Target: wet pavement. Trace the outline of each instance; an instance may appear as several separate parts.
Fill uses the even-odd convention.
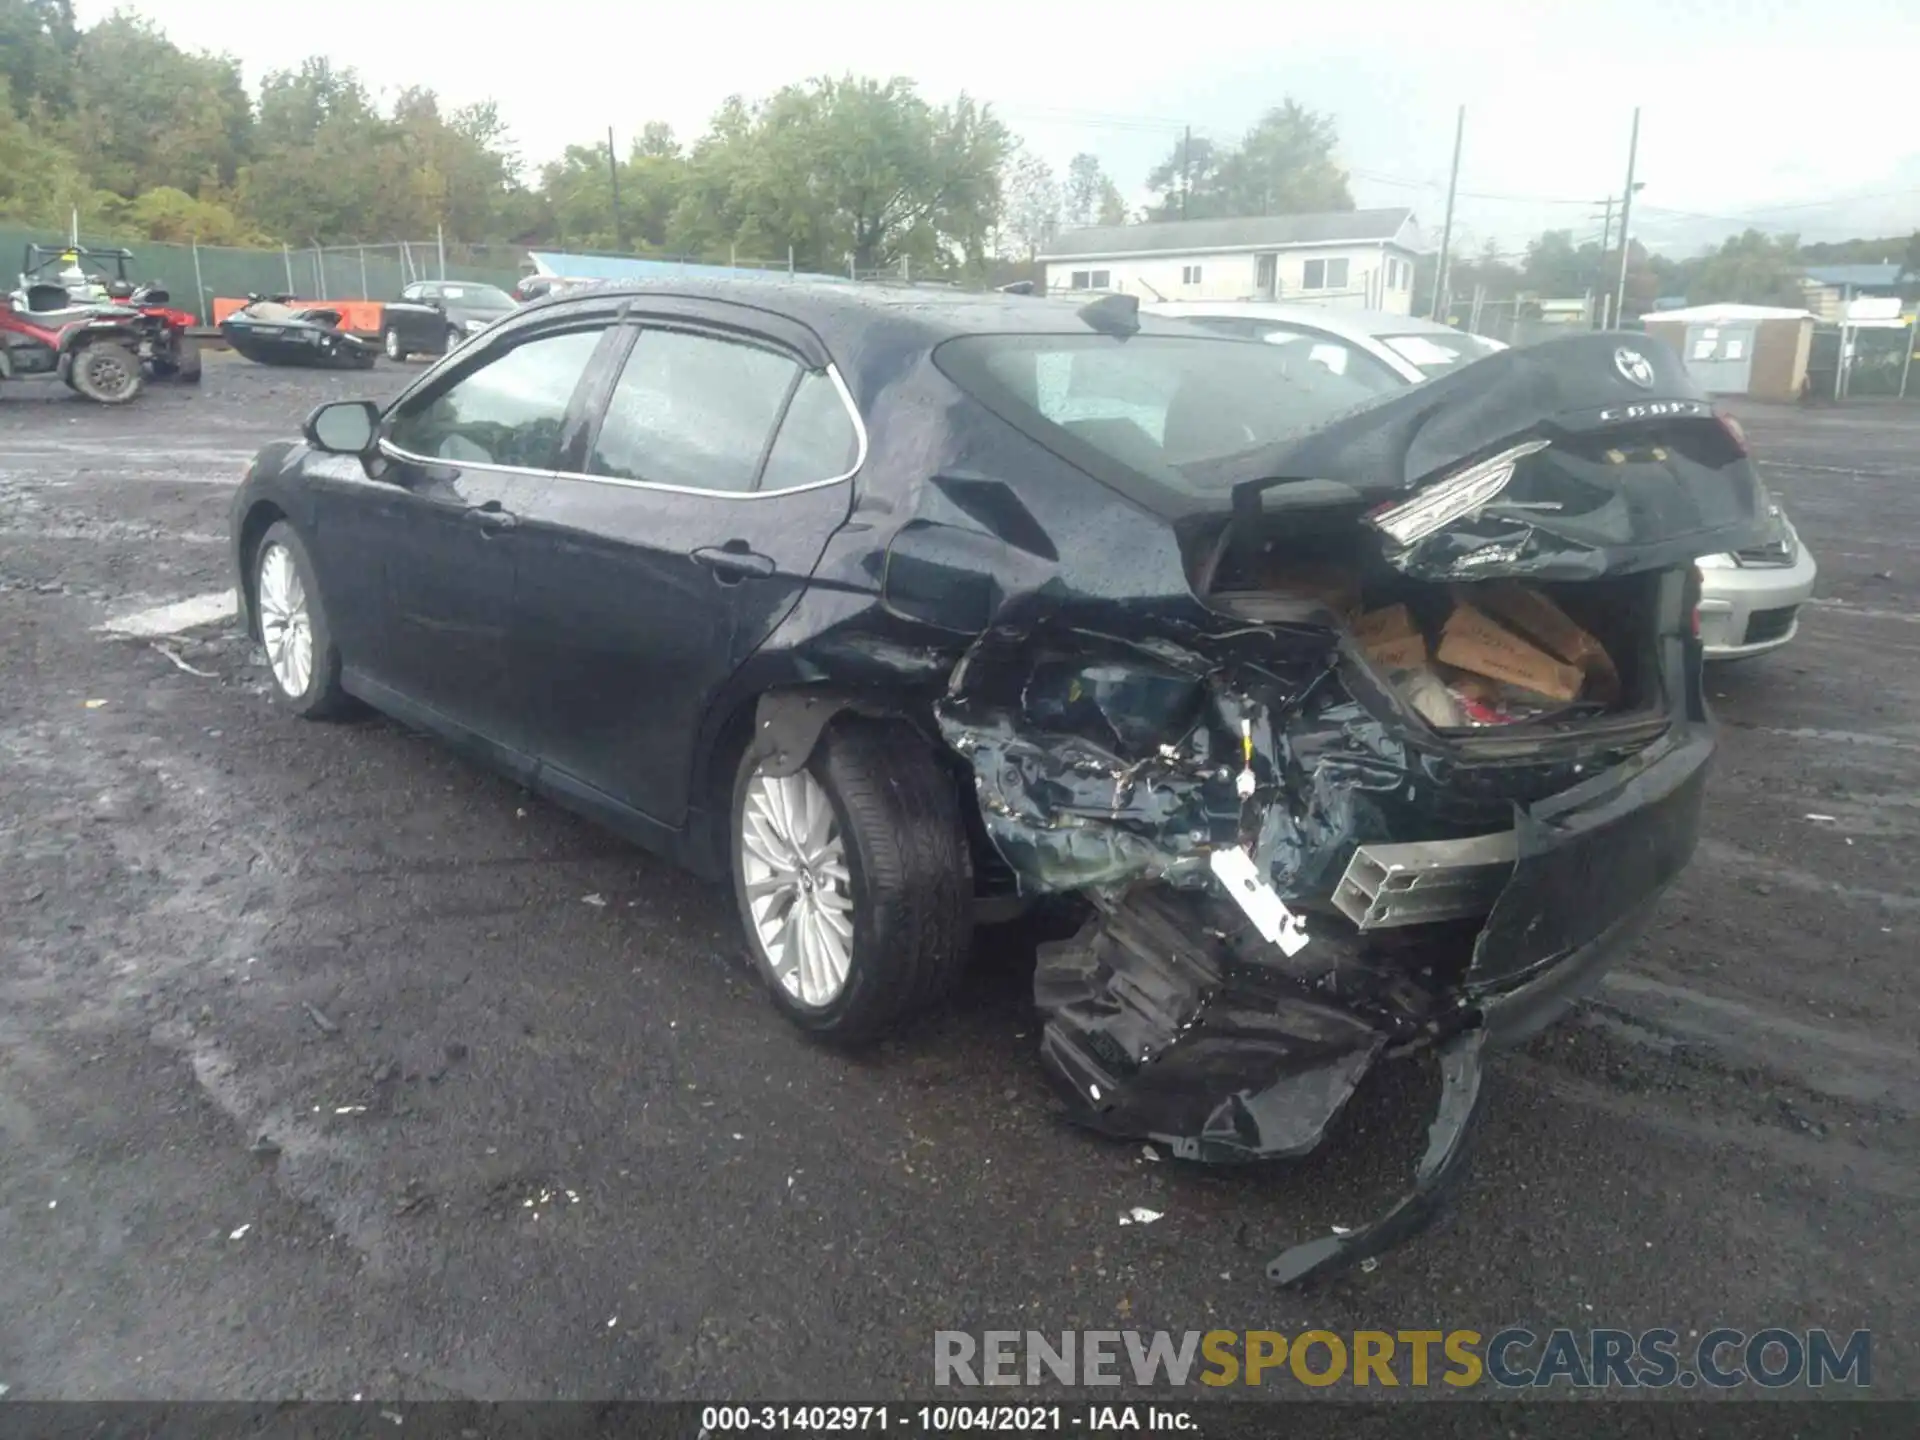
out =
[[[1436,1083],[1425,1065],[1383,1066],[1313,1158],[1249,1173],[1194,1170],[1065,1127],[1041,1078],[1019,936],[987,932],[963,993],[920,1028],[859,1059],[811,1045],[778,1021],[746,967],[727,897],[384,720],[304,725],[269,707],[264,666],[223,618],[225,505],[250,453],[325,398],[395,391],[414,366],[332,375],[266,370],[216,356],[200,390],[164,389],[113,412],[36,383],[0,390],[0,1358],[11,1397],[885,1397],[929,1393],[935,1329],[1675,1327],[1873,1328],[1876,1393],[1920,1394],[1920,1261],[1908,1236],[1920,1185],[1914,855],[1920,812],[1920,411],[1743,409],[1765,472],[1823,566],[1818,599],[1788,651],[1709,674],[1723,732],[1701,852],[1629,963],[1569,1023],[1491,1064],[1488,1120],[1452,1221],[1365,1272],[1301,1296],[1272,1290],[1261,1269],[1281,1246],[1384,1209],[1409,1174]],[[100,628],[171,605],[131,636]],[[1149,1226],[1118,1223],[1136,1205],[1164,1214]]]

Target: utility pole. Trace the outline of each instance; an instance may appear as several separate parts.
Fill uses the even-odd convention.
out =
[[[608,127],[608,146],[612,220],[614,238],[616,250],[625,250],[621,221],[616,151],[613,126]]]
[[[1610,194],[1604,201],[1604,211],[1599,280],[1601,292],[1595,297],[1600,301],[1598,314],[1592,318],[1597,319],[1598,323],[1590,328],[1607,330],[1610,308],[1605,290],[1604,266],[1611,244],[1614,198]]]
[[[1437,265],[1431,318],[1437,321],[1442,319],[1443,299],[1446,292],[1458,175],[1460,165],[1464,126],[1464,104],[1457,111],[1456,132],[1441,245]]]
[[[1620,237],[1622,250],[1611,323],[1617,328],[1624,323],[1624,302],[1630,252],[1630,213],[1633,194],[1636,190],[1635,175],[1640,108],[1636,105],[1633,115],[1625,189],[1621,199]]]
[[[1190,171],[1192,132],[1189,124],[1185,129],[1182,146],[1181,175],[1181,218],[1184,222],[1188,217],[1188,198],[1190,191]]]

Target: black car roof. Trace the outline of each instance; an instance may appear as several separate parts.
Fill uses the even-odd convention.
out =
[[[791,280],[687,278],[598,282],[539,303],[561,305],[614,295],[672,297],[736,304],[758,308],[799,321],[828,339],[879,321],[918,330],[928,347],[955,336],[985,333],[1070,333],[1087,329],[1077,312],[1093,295],[1066,298],[1022,296],[928,285],[797,277]],[[1143,333],[1192,334],[1185,325],[1142,313],[1139,317]]]

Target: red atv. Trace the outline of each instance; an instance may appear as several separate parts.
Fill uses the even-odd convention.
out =
[[[76,245],[57,247],[28,244],[15,305],[45,318],[38,323],[54,324],[78,317],[70,312],[107,305],[137,310],[142,318],[140,352],[148,373],[155,379],[197,384],[202,377],[199,344],[187,333],[196,322],[194,315],[171,307],[169,293],[155,283],[137,284],[128,277],[134,254],[126,249],[92,249]],[[41,287],[40,303],[31,303],[35,287]]]
[[[59,311],[51,304],[65,293],[55,286],[29,286],[25,308],[12,296],[0,310],[0,380],[46,375],[59,377],[80,395],[103,404],[124,404],[136,398],[145,386],[142,349],[151,322],[131,307],[95,304]]]

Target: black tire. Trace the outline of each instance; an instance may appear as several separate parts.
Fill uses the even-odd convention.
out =
[[[751,744],[737,772],[732,799],[730,837],[735,899],[749,954],[778,1008],[792,1023],[817,1038],[853,1045],[878,1038],[946,995],[966,967],[972,936],[973,866],[954,776],[939,764],[929,741],[904,723],[847,715],[828,726],[806,768],[827,796],[845,846],[852,898],[853,938],[847,978],[836,996],[824,1006],[807,1005],[782,985],[755,930],[742,865],[742,834],[749,784],[759,768],[763,752]]]
[[[448,327],[443,353],[450,353],[459,347],[465,337],[462,331],[455,327]]]
[[[354,352],[353,363],[355,368],[366,370],[374,369],[378,356],[378,352],[372,349],[361,349]]]
[[[184,335],[177,343],[173,356],[166,358],[157,357],[149,362],[153,379],[183,384],[199,384],[202,378],[201,354],[197,342]]]
[[[88,400],[105,405],[120,405],[129,403],[140,395],[145,386],[145,377],[140,358],[132,347],[112,341],[94,341],[76,349],[71,357],[67,375],[68,385]]]
[[[398,330],[390,325],[384,332],[382,337],[384,353],[392,363],[404,363],[409,357],[409,352],[401,342]]]
[[[311,559],[298,532],[284,519],[269,526],[247,559],[247,579],[254,602],[255,638],[260,640],[260,601],[262,568],[270,552],[277,546],[288,552],[304,592],[311,640],[312,660],[305,688],[297,695],[288,691],[279,674],[269,662],[270,687],[276,703],[302,717],[317,720],[334,718],[352,713],[356,706],[340,685],[341,658],[331,632]]]
[[[174,378],[178,383],[196,385],[202,381],[202,355],[198,341],[188,336],[182,335],[178,342],[174,364],[175,368]]]

